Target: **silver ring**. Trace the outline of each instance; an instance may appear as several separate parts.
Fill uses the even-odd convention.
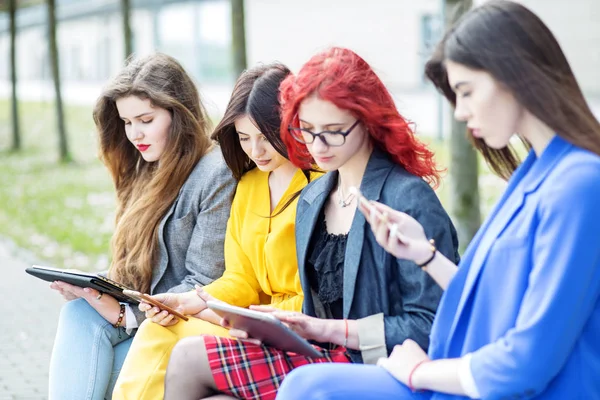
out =
[[[99,300],[102,298],[103,294],[103,292],[100,292],[99,295],[96,296],[96,299]]]

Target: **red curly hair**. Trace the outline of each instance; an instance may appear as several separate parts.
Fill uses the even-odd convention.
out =
[[[349,49],[333,47],[312,57],[295,76],[289,75],[282,83],[280,89],[282,117],[281,136],[288,150],[289,158],[296,166],[307,169],[315,163],[306,146],[294,140],[288,130],[288,126],[298,126],[299,122],[297,114],[300,105],[304,99],[316,94],[319,98],[332,103],[341,109],[347,110],[360,120],[377,146],[390,155],[395,162],[403,166],[407,171],[424,179],[435,187],[439,182],[439,171],[436,167],[433,152],[423,143],[416,138],[407,121],[399,113],[389,92],[366,61]]]

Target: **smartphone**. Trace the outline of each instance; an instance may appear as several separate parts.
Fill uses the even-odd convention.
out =
[[[349,188],[351,194],[352,193],[357,197],[359,204],[360,204],[372,213],[376,214],[379,218],[383,218],[383,214],[372,205],[366,197],[362,194],[358,188],[353,186]],[[402,243],[406,243],[406,237],[396,230],[395,237]],[[387,225],[390,232],[394,230],[392,222],[391,224],[389,221]]]
[[[140,302],[144,302],[153,305],[157,307],[162,311],[166,311],[175,316],[185,321],[189,321],[189,318],[168,306],[158,301],[147,294],[132,290],[125,289],[122,293]]]

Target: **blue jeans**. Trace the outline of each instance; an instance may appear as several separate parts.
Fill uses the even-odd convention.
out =
[[[299,400],[303,399],[322,400],[352,400],[356,399],[391,400],[425,400],[430,397],[431,392],[414,393],[382,368],[373,365],[355,364],[348,364],[324,363],[306,365],[293,370],[284,380],[278,392],[277,400]]]
[[[77,299],[68,302],[62,307],[61,311],[50,364],[49,379],[49,400],[95,400],[110,399],[113,388],[132,341],[132,336],[127,335],[124,328],[115,328],[83,299]]]

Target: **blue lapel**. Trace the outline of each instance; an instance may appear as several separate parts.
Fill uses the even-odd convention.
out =
[[[355,293],[356,281],[360,263],[363,246],[365,238],[365,226],[366,220],[363,214],[358,210],[356,210],[347,241],[343,277],[344,282],[343,287],[343,314],[344,318],[349,318],[349,314]],[[384,152],[375,148],[367,164],[361,183],[360,189],[362,193],[367,199],[379,201],[383,187],[390,172],[395,165]]]
[[[314,315],[314,307],[312,299],[310,284],[306,272],[306,263],[308,247],[310,243],[320,212],[324,205],[330,193],[337,182],[337,172],[330,172],[319,178],[315,181],[303,191],[300,201],[307,203],[309,205],[299,204],[298,207],[299,214],[297,214],[295,232],[296,230],[296,246],[299,272],[302,288],[305,294],[304,299],[304,312]]]
[[[299,273],[305,295],[305,312],[314,312],[314,305],[312,301],[311,290],[306,270],[307,251],[319,216],[329,195],[337,183],[338,177],[338,172],[333,170],[317,180],[302,193],[301,201],[308,203],[308,206],[302,205],[304,209],[297,215],[296,228],[297,253]],[[343,316],[348,318],[353,299],[364,240],[365,224],[366,220],[362,214],[357,210],[354,216],[347,242],[346,248],[343,281]],[[394,165],[387,155],[375,148],[368,162],[361,184],[360,190],[367,199],[374,200],[379,200],[381,192],[387,177]]]
[[[449,351],[451,340],[461,316],[464,311],[464,307],[472,292],[476,282],[481,272],[490,249],[496,240],[522,206],[527,195],[537,189],[541,183],[571,145],[557,135],[550,143],[538,159],[532,150],[510,179],[506,190],[484,225],[471,243],[461,263],[467,270],[462,293],[446,343],[445,354]]]

